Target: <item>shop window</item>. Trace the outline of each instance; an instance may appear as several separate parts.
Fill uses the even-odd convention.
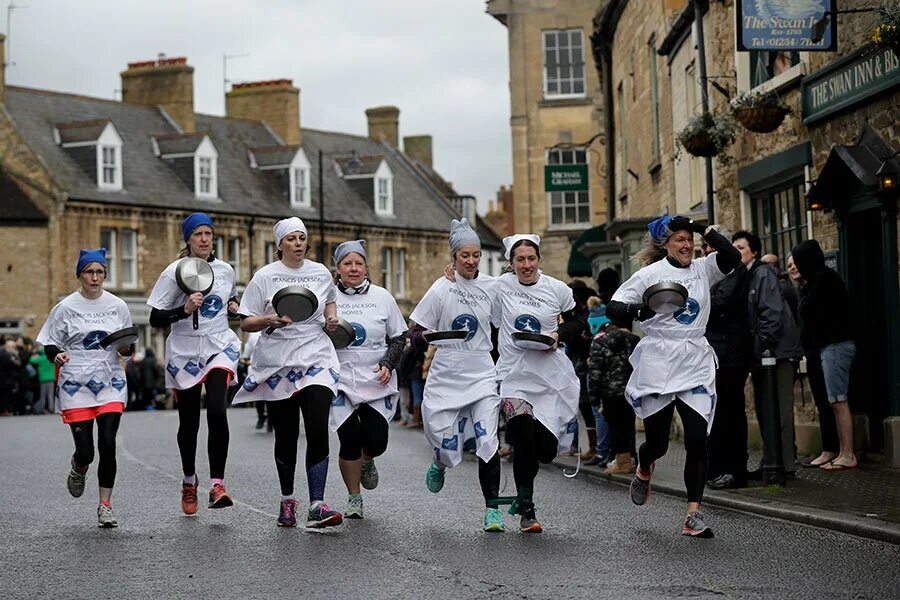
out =
[[[752,228],[762,241],[763,253],[777,254],[783,268],[787,257],[795,245],[808,238],[807,215],[804,198],[805,188],[803,179],[799,178],[777,187],[750,194],[752,217]]]
[[[590,199],[588,190],[581,191],[548,192],[551,225],[577,225],[590,223]],[[583,148],[575,148],[573,149],[552,149],[547,152],[547,164],[587,164],[587,151]]]

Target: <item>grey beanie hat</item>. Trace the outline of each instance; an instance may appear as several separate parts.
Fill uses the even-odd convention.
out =
[[[481,247],[481,242],[477,234],[473,229],[466,218],[458,220],[455,219],[451,221],[449,241],[451,254],[455,254],[462,247],[468,245],[473,245]]]
[[[365,240],[352,240],[344,242],[337,246],[334,252],[334,265],[338,265],[347,255],[354,252],[360,254],[364,260],[368,260],[365,249],[366,244]]]

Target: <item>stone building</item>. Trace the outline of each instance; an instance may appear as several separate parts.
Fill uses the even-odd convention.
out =
[[[191,212],[208,211],[216,222],[215,254],[234,266],[240,290],[257,268],[273,259],[274,249],[271,228],[276,220],[293,215],[302,217],[309,230],[313,258],[330,265],[332,248],[346,239],[364,238],[368,241],[370,277],[391,290],[407,315],[447,262],[449,221],[464,214],[476,222],[492,269],[499,269],[500,240],[474,213],[475,198],[459,195],[433,170],[430,136],[406,138],[407,153],[399,148],[399,110],[393,106],[368,109],[369,137],[300,127],[299,90],[285,79],[235,85],[226,97],[227,117],[196,113],[193,108],[193,69],[183,57],[131,63],[122,74],[123,102],[0,84],[0,234],[0,284],[6,292],[0,306],[0,328],[34,336],[52,305],[76,287],[73,271],[79,248],[106,246],[110,261],[106,287],[125,300],[142,332],[142,344],[161,350],[162,333],[149,330],[146,298],[161,271],[183,247],[179,223]]]
[[[590,51],[591,21],[597,9],[596,0],[489,0],[486,12],[503,24],[508,31],[514,210],[510,218],[517,233],[538,233],[542,238],[542,270],[565,280],[572,243],[594,225],[605,221],[606,203],[604,188],[603,158],[596,113],[601,110],[599,79]],[[555,165],[583,165],[583,179],[558,191],[547,191],[544,169]]]
[[[712,112],[729,111],[730,101],[743,93],[773,92],[793,110],[773,133],[759,134],[742,128],[727,152],[731,161],[713,160],[714,219],[729,228],[754,230],[763,240],[764,252],[777,254],[783,262],[793,246],[803,239],[818,238],[832,265],[843,277],[858,307],[836,307],[836,318],[859,319],[859,365],[869,365],[866,373],[854,371],[851,405],[870,447],[888,446],[900,462],[900,345],[896,190],[880,191],[878,172],[900,174],[900,161],[891,157],[900,146],[900,59],[889,50],[874,48],[870,40],[876,17],[871,13],[838,14],[837,52],[791,52],[739,51],[735,43],[735,2],[699,2],[705,37],[705,55],[710,86],[708,98]],[[606,0],[597,12],[592,40],[603,91],[603,120],[595,130],[608,132],[606,192],[615,198],[606,222],[607,232],[622,246],[620,272],[626,276],[633,268],[626,259],[648,221],[661,214],[686,214],[704,221],[706,188],[702,159],[685,157],[673,160],[674,139],[690,117],[702,112],[694,4],[687,1],[646,2]],[[593,260],[595,270],[612,262],[609,244],[588,244],[581,249]],[[871,9],[871,2],[842,1],[840,9]],[[798,407],[798,422],[813,416]],[[661,164],[654,176],[655,156]]]

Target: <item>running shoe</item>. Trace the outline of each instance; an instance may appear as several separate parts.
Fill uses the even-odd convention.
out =
[[[343,520],[342,513],[332,510],[322,501],[315,501],[309,510],[306,527],[311,528],[321,528],[340,525]]]
[[[278,527],[295,527],[296,523],[296,509],[298,502],[292,498],[281,500],[280,511],[280,515],[278,519]]]
[[[266,423],[266,418],[264,417],[260,417],[257,421],[255,428],[257,430],[262,430]]]
[[[639,476],[642,472],[639,466],[637,468],[630,485],[630,496],[633,503],[639,506],[645,504],[651,493],[651,486],[650,479],[655,468],[655,463],[651,463],[650,472],[646,479]]]
[[[346,518],[355,519],[363,519],[363,499],[361,494],[350,494],[349,496],[347,510],[345,510],[344,515]]]
[[[520,531],[524,533],[537,533],[542,532],[542,525],[537,521],[533,504],[522,513],[520,523]]]
[[[693,511],[688,513],[685,519],[682,530],[682,534],[693,537],[704,538],[710,538],[714,537],[712,529],[707,526],[700,511]]]
[[[98,520],[98,528],[114,528],[118,526],[117,520],[113,513],[111,508],[109,505],[100,503],[98,506],[97,512]]]
[[[182,483],[182,498],[181,503],[184,514],[188,515],[192,515],[196,513],[198,509],[198,495],[196,482],[196,478],[194,484]]]
[[[223,485],[221,484],[215,484],[209,492],[209,499],[208,508],[217,509],[233,506],[233,501]]]
[[[379,482],[379,474],[373,459],[362,461],[362,470],[361,483],[362,487],[368,490],[371,490],[376,488]]]
[[[484,523],[483,530],[486,532],[503,532],[505,528],[501,513],[498,508],[487,508],[484,515]]]
[[[70,471],[67,478],[67,487],[69,492],[73,497],[78,498],[84,493],[87,470],[86,467],[83,472],[79,472],[76,468],[73,457],[71,462]]]
[[[433,461],[426,473],[426,485],[428,490],[433,493],[439,493],[443,487],[445,479],[445,475],[446,469],[437,467]]]

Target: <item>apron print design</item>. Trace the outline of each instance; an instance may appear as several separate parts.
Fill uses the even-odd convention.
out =
[[[532,333],[541,333],[541,326],[539,320],[531,315],[525,314],[519,316],[515,319],[514,326],[516,330]]]
[[[349,346],[354,347],[360,346],[366,341],[367,335],[365,328],[360,324],[355,322],[351,322],[350,324],[354,331],[355,335],[355,339]]]
[[[477,332],[479,327],[477,318],[473,315],[469,314],[461,314],[455,318],[451,325],[451,329],[455,331],[466,331],[467,335],[464,341],[469,341],[474,337]]]

